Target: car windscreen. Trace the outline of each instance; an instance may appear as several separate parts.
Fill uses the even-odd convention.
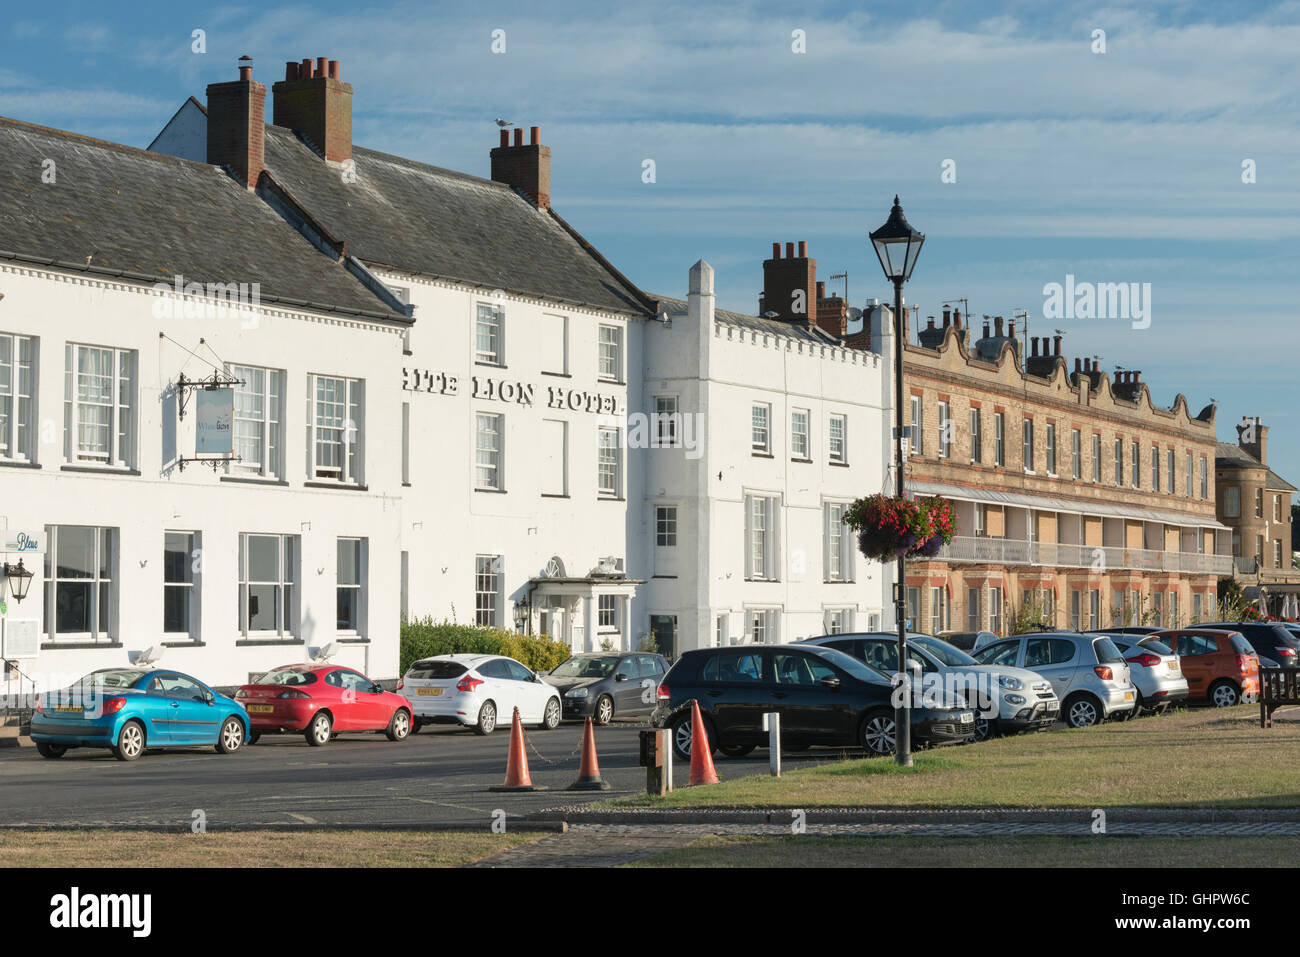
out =
[[[448,660],[425,660],[418,661],[411,665],[406,675],[407,678],[415,680],[436,680],[456,678],[463,674],[468,670],[466,665],[459,662]]]
[[[912,643],[920,646],[946,666],[953,667],[979,664],[973,657],[944,640],[927,636],[912,638]]]
[[[96,688],[125,689],[133,687],[144,675],[144,671],[132,669],[111,669],[95,672],[85,676],[77,682],[77,688]]]
[[[1093,646],[1099,663],[1105,664],[1112,663],[1122,663],[1124,658],[1110,638],[1102,638],[1094,639]]]
[[[581,656],[570,658],[554,669],[551,673],[552,677],[567,678],[603,678],[609,676],[613,671],[619,660],[618,656]]]
[[[1140,647],[1150,651],[1151,653],[1162,656],[1166,656],[1174,654],[1173,650],[1167,643],[1155,638],[1147,638],[1137,642]]]
[[[889,676],[875,668],[843,652],[824,646],[807,645],[803,647],[809,652],[834,665],[857,679],[873,683],[890,682]]]
[[[257,684],[293,686],[308,685],[316,682],[318,676],[313,672],[291,666],[274,669],[262,675],[258,680]]]

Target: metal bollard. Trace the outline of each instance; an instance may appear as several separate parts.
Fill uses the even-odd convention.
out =
[[[777,777],[781,776],[781,744],[780,713],[765,713],[763,717],[763,728],[769,732],[769,763],[771,776]]]

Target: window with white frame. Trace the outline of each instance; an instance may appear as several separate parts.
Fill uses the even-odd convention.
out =
[[[675,448],[680,446],[680,414],[678,406],[678,397],[674,395],[661,395],[654,398],[655,407],[653,429],[654,448]]]
[[[980,587],[967,587],[967,631],[981,631]]]
[[[1100,483],[1102,474],[1102,442],[1100,434],[1094,433],[1092,437],[1092,481],[1095,483]]]
[[[243,636],[262,635],[290,638],[296,634],[297,622],[296,586],[300,553],[299,536],[290,535],[243,533],[240,537],[239,587],[240,629]]]
[[[905,615],[906,627],[910,630],[916,630],[919,624],[921,591],[917,586],[909,586],[906,591]]]
[[[1273,522],[1282,522],[1282,505],[1283,497],[1280,495],[1274,495],[1273,508]]]
[[[363,635],[366,603],[366,563],[367,539],[343,537],[337,540],[336,581],[336,631],[340,633]]]
[[[824,504],[825,540],[825,580],[829,582],[845,582],[853,580],[853,550],[852,546],[853,538],[843,520],[847,507],[845,503],[829,502]]]
[[[1130,445],[1131,459],[1130,467],[1131,471],[1131,482],[1132,488],[1136,489],[1141,487],[1141,478],[1140,474],[1141,468],[1140,444],[1137,440],[1133,440]]]
[[[241,365],[227,366],[227,373],[241,383],[234,386],[234,452],[238,458],[226,468],[230,473],[276,479],[282,476],[282,458],[283,446],[281,435],[283,417],[284,371]]]
[[[611,631],[615,632],[619,631],[618,596],[614,595],[598,595],[598,628],[602,631]]]
[[[476,413],[475,464],[475,485],[477,489],[492,490],[503,490],[503,468],[504,416],[500,414]]]
[[[1153,491],[1159,492],[1161,487],[1160,460],[1159,448],[1154,446],[1151,449],[1151,486]]]
[[[1225,517],[1239,517],[1240,513],[1240,490],[1238,486],[1226,486],[1224,490],[1223,505]]]
[[[971,463],[978,464],[982,462],[982,413],[980,407],[972,407],[969,414],[971,451],[970,458]]]
[[[1046,470],[1050,476],[1056,476],[1057,470],[1056,428],[1055,424],[1050,423],[1046,425],[1045,442]]]
[[[163,578],[163,633],[167,636],[181,636],[198,639],[198,604],[197,569],[199,565],[198,534],[194,532],[169,532],[164,533]]]
[[[726,614],[720,614],[715,617],[715,626],[713,640],[713,647],[726,647],[729,643],[729,616]]]
[[[853,608],[826,608],[824,614],[824,633],[829,634],[839,634],[851,632],[853,627]]]
[[[1273,567],[1279,569],[1283,567],[1283,556],[1282,541],[1276,538],[1273,543]]]
[[[134,397],[136,389],[136,352],[98,346],[68,343],[65,348],[64,424],[65,428],[64,457],[70,463],[133,468],[135,461]]]
[[[9,334],[0,334],[0,458],[22,462],[34,461],[36,444],[35,410],[33,372],[36,358],[36,339]]]
[[[599,377],[604,380],[613,381],[622,381],[622,330],[618,326],[600,325],[599,330]]]
[[[1124,461],[1123,450],[1123,442],[1122,438],[1116,437],[1114,444],[1114,483],[1118,487],[1123,485],[1123,465]]]
[[[770,417],[771,408],[769,404],[761,403],[756,403],[752,405],[751,421],[752,425],[751,434],[751,447],[754,452],[769,453],[771,448]]]
[[[847,460],[847,418],[843,415],[830,415],[828,419],[828,457],[830,462],[843,465]]]
[[[1175,455],[1173,449],[1167,451],[1167,455],[1166,459],[1167,465],[1167,491],[1170,495],[1175,493]]]
[[[1072,478],[1075,480],[1080,480],[1082,475],[1081,445],[1081,431],[1073,428],[1071,437]]]
[[[973,503],[974,521],[973,536],[978,538],[986,535],[987,506],[983,503]]]
[[[1208,483],[1207,460],[1203,455],[1200,460],[1200,497],[1203,501],[1208,499]]]
[[[477,362],[485,364],[500,365],[504,364],[503,351],[503,310],[500,306],[486,303],[478,303],[476,311],[476,328],[475,357]]]
[[[1024,470],[1031,473],[1035,471],[1034,436],[1034,421],[1030,418],[1024,418],[1022,428],[1022,453]]]
[[[994,586],[989,588],[989,630],[995,634],[1002,635],[1003,621],[1002,623],[1003,589],[999,586]]]
[[[952,428],[950,420],[950,404],[946,401],[940,401],[937,405],[937,424],[938,428],[937,439],[937,454],[940,459],[948,459],[951,451],[951,434]]]
[[[755,643],[779,643],[779,617],[777,609],[763,609],[751,608],[746,610],[747,639]]]
[[[942,586],[930,586],[930,634],[939,635],[948,629],[948,606],[946,588]]]
[[[806,409],[793,409],[791,415],[791,454],[793,458],[805,460],[810,459],[809,438],[810,411]]]
[[[618,498],[621,494],[621,446],[619,429],[600,427],[598,431],[598,492],[601,497]]]
[[[317,480],[331,480],[346,484],[362,484],[362,468],[361,439],[364,384],[362,380],[313,374],[307,376],[308,389],[307,445],[310,464],[309,476]]]
[[[778,499],[771,495],[747,494],[745,498],[745,545],[746,579],[778,581],[779,575],[777,540]]]
[[[501,557],[497,555],[477,555],[475,561],[475,621],[477,625],[487,627],[497,627],[501,590]]]
[[[994,412],[994,464],[998,467],[1005,467],[1005,417],[1003,413]]]
[[[1191,498],[1194,494],[1193,459],[1193,454],[1189,450],[1186,454],[1185,479],[1185,489],[1187,497]]]
[[[909,456],[920,456],[924,454],[923,412],[923,396],[913,395],[910,398],[910,407]]]
[[[118,528],[82,526],[46,526],[46,550],[44,558],[44,592],[46,633],[50,639],[69,638],[94,641],[109,641],[116,632],[114,614],[116,610],[118,557],[117,552]]]

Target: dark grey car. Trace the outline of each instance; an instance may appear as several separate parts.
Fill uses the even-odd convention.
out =
[[[573,656],[541,678],[562,691],[563,718],[577,721],[590,715],[596,724],[606,725],[616,716],[650,715],[656,707],[656,690],[668,668],[666,660],[658,654],[642,652],[589,652]]]

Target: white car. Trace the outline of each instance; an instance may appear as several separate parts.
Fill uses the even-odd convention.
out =
[[[522,723],[548,730],[558,727],[562,714],[562,703],[557,689],[541,680],[538,675],[514,659],[501,655],[459,654],[438,656],[419,660],[411,665],[396,687],[411,702],[414,713],[412,732],[418,731],[423,724],[456,723],[487,736],[500,724],[510,725],[514,709],[518,707]]]

